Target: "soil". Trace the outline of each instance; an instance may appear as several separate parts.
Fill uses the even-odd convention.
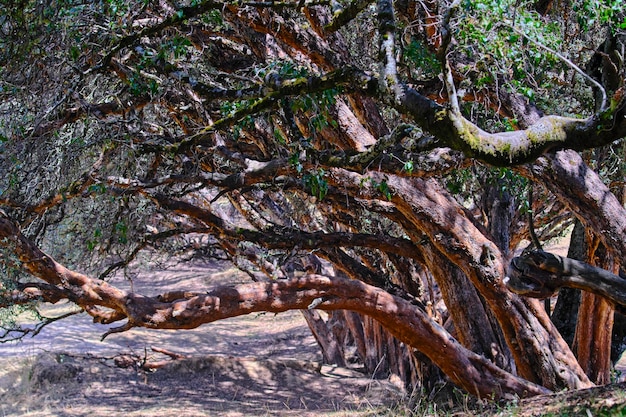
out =
[[[87,315],[81,314],[46,326],[40,334],[19,343],[0,345],[0,416],[228,416],[363,416],[377,414],[401,400],[405,394],[398,381],[372,380],[355,369],[321,366],[321,352],[298,311],[279,314],[255,314],[212,323],[193,330],[165,331],[135,329],[99,340],[108,327],[92,323]],[[197,264],[169,270],[145,272],[132,280],[134,291],[148,295],[178,288],[196,290],[222,284],[245,282],[247,278],[237,271],[220,265]],[[41,306],[45,315],[54,315],[69,309],[63,306]],[[131,286],[130,282],[117,276],[113,282],[120,286]],[[165,365],[155,369],[146,369],[145,363]],[[176,358],[156,352],[159,350],[177,354]]]

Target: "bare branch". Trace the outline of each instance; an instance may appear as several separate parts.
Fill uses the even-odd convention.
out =
[[[347,7],[334,10],[332,22],[325,27],[324,30],[330,33],[335,32],[352,20],[362,11],[375,0],[353,0]]]
[[[541,298],[551,297],[562,287],[575,288],[591,292],[622,306],[626,306],[626,280],[621,277],[601,268],[595,267],[583,262],[542,251],[534,251],[525,255],[514,258],[511,262],[505,282],[508,288],[517,293],[528,297]]]
[[[458,98],[452,72],[452,69],[447,58],[449,46],[452,39],[452,36],[450,26],[450,21],[453,15],[460,4],[460,0],[455,0],[453,4],[451,4],[443,15],[441,25],[441,31],[442,43],[438,52],[439,57],[443,70],[443,79],[446,90],[451,111],[457,116],[461,115]]]
[[[56,317],[42,317],[41,321],[40,321],[32,327],[27,327],[5,328],[4,333],[0,334],[0,343],[5,343],[20,340],[27,336],[35,337],[37,335],[48,325],[75,315],[82,313],[82,310],[68,312]]]
[[[603,111],[607,109],[607,96],[606,92],[604,88],[601,84],[586,73],[579,67],[570,60],[562,55],[556,51],[537,41],[530,37],[513,26],[507,26],[512,30],[519,35],[523,37],[535,45],[544,50],[557,57],[589,82],[601,92],[602,98],[600,106],[600,111]]]

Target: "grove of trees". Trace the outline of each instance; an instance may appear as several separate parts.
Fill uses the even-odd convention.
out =
[[[301,310],[328,362],[343,364],[355,360],[377,376],[397,373],[406,384],[427,391],[444,378],[481,399],[507,399],[607,383],[626,335],[622,315],[625,291],[619,274],[626,252],[626,93],[626,9],[621,0],[528,1],[506,0],[385,0],[215,1],[123,0],[0,2],[0,302],[4,341],[32,333],[15,324],[16,315],[37,310],[37,303],[69,300],[96,322],[112,325],[105,338],[133,328],[186,329],[250,312]],[[114,274],[139,275],[149,265],[199,261],[229,262],[249,275],[251,283],[196,292],[185,288],[151,297],[107,283]],[[542,252],[544,246],[571,233],[570,260]],[[42,326],[60,318],[39,316]],[[556,304],[540,301],[558,292]]]

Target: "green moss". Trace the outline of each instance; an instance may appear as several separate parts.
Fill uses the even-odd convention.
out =
[[[510,154],[512,150],[512,146],[510,143],[506,142],[502,145],[500,152],[500,153],[505,154]]]
[[[446,109],[442,109],[436,112],[435,111],[434,120],[436,122],[440,122],[444,120],[448,117],[448,110]]]

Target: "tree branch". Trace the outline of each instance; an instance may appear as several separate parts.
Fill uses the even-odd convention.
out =
[[[565,63],[571,68],[584,78],[601,92],[602,99],[600,105],[600,110],[603,111],[607,108],[607,95],[605,90],[603,86],[597,81],[586,73],[579,67],[570,60],[552,49],[535,40],[519,30],[513,26],[507,26],[512,30],[519,35],[523,37],[535,45],[544,50],[555,56]]]
[[[580,220],[588,229],[602,231],[598,236],[607,248],[612,248],[618,258],[626,253],[626,210],[597,174],[586,165],[580,155],[573,151],[565,150],[539,159],[529,167],[520,167],[521,171],[537,181],[547,184],[558,199],[567,206]],[[579,213],[593,213],[593,216],[584,216]]]
[[[453,15],[460,4],[460,0],[455,0],[444,13],[441,24],[441,33],[442,43],[438,52],[439,57],[443,70],[443,80],[446,88],[450,109],[455,115],[460,116],[461,114],[458,97],[450,64],[447,58],[449,46],[452,39],[452,36],[450,26],[450,21]]]
[[[335,32],[352,20],[362,11],[374,1],[372,0],[353,0],[347,7],[334,10],[332,22],[324,27],[324,30],[329,33]]]
[[[421,351],[437,364],[451,379],[469,392],[484,398],[507,398],[548,393],[547,389],[507,373],[485,358],[466,349],[422,310],[409,302],[358,280],[332,278],[316,275],[309,275],[294,279],[220,287],[206,293],[177,293],[178,299],[169,295],[159,298],[124,292],[104,282],[68,269],[56,262],[23,236],[17,227],[0,210],[0,242],[4,247],[14,251],[27,271],[39,278],[63,288],[77,303],[93,314],[94,307],[103,306],[112,309],[111,317],[123,315],[129,319],[124,325],[109,329],[102,338],[137,327],[156,329],[190,329],[211,322],[254,312],[265,311],[277,313],[297,309],[306,309],[316,301],[318,309],[330,310],[347,309],[371,316],[389,329],[403,342]]]
[[[583,262],[542,251],[535,251],[512,259],[505,283],[510,290],[521,295],[536,298],[545,298],[554,295],[559,288],[566,287],[579,289],[591,292],[622,306],[626,306],[626,280],[621,277],[601,268],[595,267]]]

